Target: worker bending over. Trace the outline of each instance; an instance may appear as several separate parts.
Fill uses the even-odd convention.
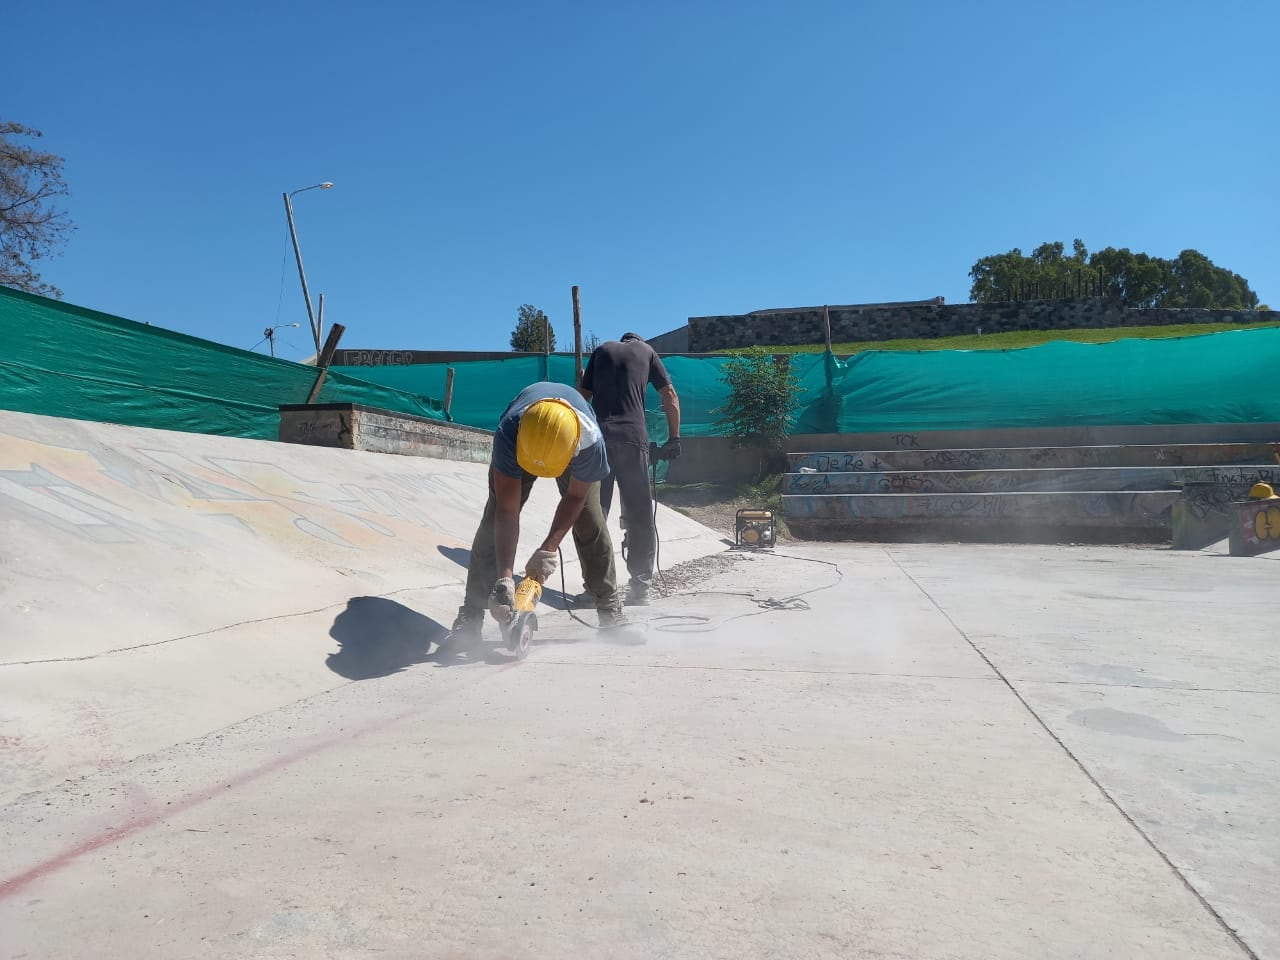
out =
[[[571,528],[586,586],[594,598],[601,628],[625,623],[615,572],[613,548],[601,508],[599,482],[610,473],[605,444],[594,413],[579,392],[565,385],[541,381],[525,388],[512,400],[501,417],[493,440],[486,505],[471,550],[464,602],[452,627],[451,646],[473,645],[480,640],[486,607],[505,630],[514,615],[514,561],[520,530],[520,514],[537,477],[556,478],[561,495],[549,532],[526,564],[525,574],[545,583],[557,569],[556,551]]]

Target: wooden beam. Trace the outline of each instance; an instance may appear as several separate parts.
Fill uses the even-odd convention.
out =
[[[317,361],[319,372],[316,380],[306,402],[308,404],[314,403],[327,376],[328,368],[331,364],[340,339],[345,329],[345,325],[334,323],[330,330]]]
[[[575,387],[581,387],[583,369],[583,344],[579,294],[579,287],[575,285],[571,288],[575,343]]]

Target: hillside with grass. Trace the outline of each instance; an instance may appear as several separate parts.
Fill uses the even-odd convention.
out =
[[[1205,335],[1233,330],[1280,327],[1279,322],[1252,324],[1197,324],[1058,330],[1030,330],[981,335],[977,334],[947,337],[835,343],[831,350],[841,357],[869,351],[917,352],[943,350],[1004,350],[1025,348],[1057,341],[1088,343],[1104,343],[1124,339],[1172,339]],[[825,347],[821,344],[768,346],[769,352],[773,354],[822,352]],[[741,353],[750,347],[723,351],[728,354]]]

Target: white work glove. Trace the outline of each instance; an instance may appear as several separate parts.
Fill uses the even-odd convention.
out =
[[[554,551],[538,550],[530,558],[525,569],[526,576],[544,584],[552,577],[557,568],[557,555]]]
[[[496,582],[491,593],[489,604],[490,613],[504,630],[514,618],[515,586],[513,578],[502,578]]]

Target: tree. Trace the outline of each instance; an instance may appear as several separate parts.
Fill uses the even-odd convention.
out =
[[[1088,269],[1087,261],[1088,253],[1083,242],[1078,239],[1073,242],[1072,255],[1066,256],[1064,244],[1060,242],[1044,243],[1026,257],[1017,247],[1007,253],[988,256],[976,262],[970,272],[972,282],[970,299],[977,302],[999,301],[1038,295],[1051,296],[1050,291],[1061,291],[1067,286],[1074,290],[1077,275]]]
[[[590,331],[584,339],[583,348],[584,356],[588,356],[594,352],[597,347],[603,342],[594,331]]]
[[[734,447],[755,447],[759,454],[757,477],[763,476],[769,463],[783,451],[792,415],[798,403],[799,382],[791,370],[788,356],[778,361],[762,347],[757,346],[729,359],[722,369],[721,378],[729,387],[729,396],[721,410],[718,425],[732,437]]]
[[[1073,295],[1078,288],[1116,299],[1128,307],[1202,307],[1222,309],[1255,309],[1259,299],[1243,277],[1215,264],[1196,250],[1184,250],[1173,260],[1133,252],[1126,248],[1108,247],[1089,255],[1083,241],[1076,239],[1071,256],[1066,256],[1061,242],[1043,244],[1027,257],[1018,249],[981,258],[971,269],[971,301],[985,302],[1024,298],[1050,298]]]
[[[548,319],[542,311],[529,304],[519,306],[517,323],[511,335],[510,342],[512,351],[535,352],[553,351],[555,347],[555,332]],[[550,345],[544,345],[547,338],[547,331],[550,335]]]
[[[74,228],[68,216],[57,204],[58,198],[67,196],[69,192],[62,178],[63,157],[40,151],[25,142],[43,137],[41,132],[12,121],[0,121],[0,284],[47,296],[61,297],[61,291],[42,280],[37,267],[38,261],[57,254]]]

